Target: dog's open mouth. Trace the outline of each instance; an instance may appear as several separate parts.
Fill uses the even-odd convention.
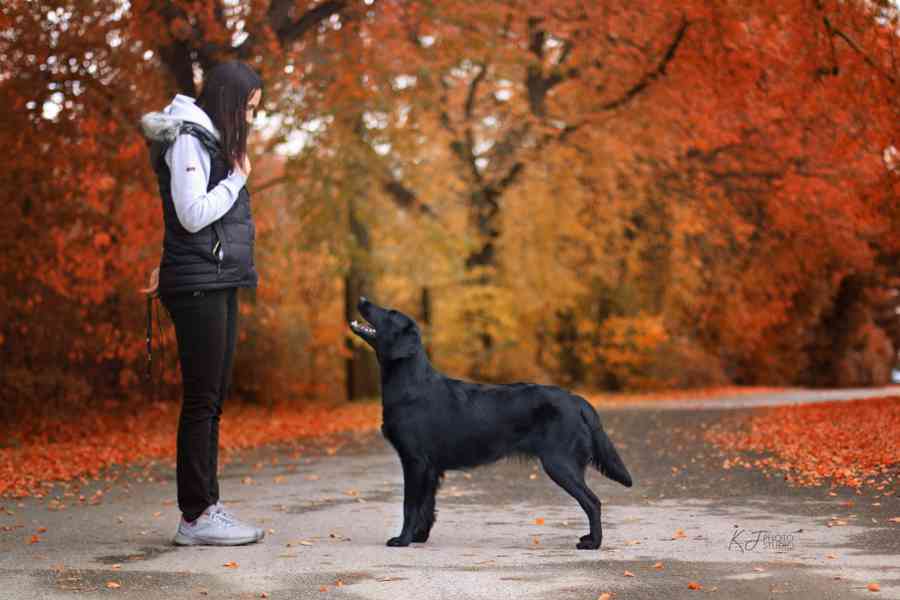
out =
[[[367,324],[354,319],[350,324],[351,329],[356,333],[365,336],[376,337],[376,330],[372,327]]]

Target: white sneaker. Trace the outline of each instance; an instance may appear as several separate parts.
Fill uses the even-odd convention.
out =
[[[221,516],[235,524],[247,527],[256,531],[257,538],[256,542],[262,540],[265,536],[265,531],[261,528],[255,526],[240,520],[232,513],[225,508],[223,504],[219,501],[209,509],[212,511],[219,513]]]
[[[228,519],[212,505],[205,510],[194,522],[187,522],[182,515],[173,543],[180,546],[197,545],[210,545],[223,546],[242,545],[257,542],[260,538],[256,529],[247,525]]]

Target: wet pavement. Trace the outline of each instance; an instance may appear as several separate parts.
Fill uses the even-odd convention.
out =
[[[0,598],[21,600],[59,598],[195,598],[500,599],[595,600],[606,591],[615,599],[692,598],[709,594],[724,598],[900,598],[900,523],[888,520],[900,516],[896,490],[856,492],[847,488],[797,488],[775,475],[721,466],[726,456],[703,440],[706,427],[759,409],[705,401],[704,407],[688,402],[661,408],[601,408],[601,418],[634,477],[635,486],[629,490],[589,470],[588,482],[603,502],[604,541],[601,551],[576,551],[577,538],[588,530],[581,509],[532,462],[508,461],[471,471],[449,473],[438,496],[438,519],[428,543],[389,549],[383,543],[398,532],[402,521],[402,480],[397,457],[379,435],[344,438],[340,448],[310,444],[299,453],[292,448],[271,446],[233,456],[220,478],[224,503],[239,516],[271,530],[261,544],[229,548],[171,546],[177,519],[173,468],[158,463],[138,480],[87,483],[79,490],[85,501],[55,493],[64,508],[48,499],[0,500]],[[875,581],[881,588],[876,594],[866,588]]]

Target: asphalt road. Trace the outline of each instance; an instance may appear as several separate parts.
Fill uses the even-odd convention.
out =
[[[657,407],[603,409],[600,415],[636,481],[629,490],[590,471],[587,481],[603,502],[604,541],[601,551],[576,551],[577,538],[588,530],[579,506],[532,463],[510,461],[464,473],[450,473],[438,496],[438,519],[429,542],[396,549],[383,545],[401,526],[402,482],[398,460],[379,435],[348,438],[334,454],[321,446],[263,448],[233,456],[220,477],[224,503],[239,516],[271,530],[262,544],[234,548],[176,547],[170,543],[178,519],[173,470],[169,462],[149,465],[114,483],[89,482],[70,498],[59,487],[50,498],[0,501],[0,598],[20,600],[66,598],[380,599],[511,599],[594,600],[607,591],[614,600],[706,597],[803,599],[900,598],[900,524],[887,520],[900,515],[900,499],[870,491],[858,494],[849,489],[793,488],[781,479],[742,469],[722,470],[723,455],[703,441],[703,429],[720,420],[752,409],[725,399],[718,404],[705,399],[702,407],[690,402]],[[795,401],[788,393],[753,402],[750,406]],[[880,593],[866,590],[871,582],[880,584]]]

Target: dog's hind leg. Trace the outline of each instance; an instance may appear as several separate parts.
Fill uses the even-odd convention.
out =
[[[401,458],[404,477],[404,515],[402,531],[399,536],[387,540],[387,546],[407,546],[413,541],[414,533],[417,529],[427,488],[427,466],[424,461],[411,458]]]
[[[575,461],[566,457],[541,457],[542,464],[549,477],[573,497],[579,504],[585,512],[589,521],[590,533],[582,537],[576,547],[580,549],[598,549],[602,542],[601,511],[601,503],[584,481],[583,467],[579,468]]]
[[[425,482],[425,495],[424,500],[421,505],[421,509],[412,541],[418,543],[423,543],[427,541],[431,530],[436,520],[436,493],[443,477],[443,472],[439,472],[433,469],[428,469]]]

